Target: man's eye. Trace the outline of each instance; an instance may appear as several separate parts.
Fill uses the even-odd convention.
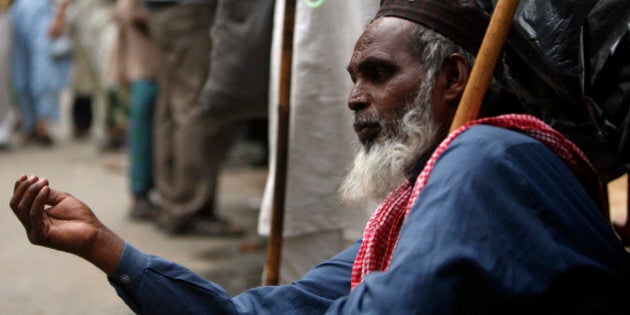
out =
[[[391,74],[390,70],[384,67],[376,67],[372,69],[372,80],[377,83],[380,83],[385,81],[389,78]]]

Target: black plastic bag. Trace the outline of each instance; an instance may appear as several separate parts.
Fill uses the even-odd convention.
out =
[[[521,2],[514,18],[514,23],[504,51],[504,57],[496,72],[499,79],[507,89],[517,97],[524,111],[540,118],[564,134],[584,151],[595,167],[603,181],[607,182],[625,173],[630,167],[630,4],[628,0],[554,0],[548,1],[526,0]],[[492,1],[479,1],[482,8],[492,8]]]

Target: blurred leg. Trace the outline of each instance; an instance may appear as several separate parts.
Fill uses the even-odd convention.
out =
[[[151,80],[139,80],[131,83],[130,106],[129,128],[128,137],[130,160],[130,185],[131,191],[134,196],[146,196],[153,187],[152,158],[152,137],[154,104],[157,91],[157,83]]]

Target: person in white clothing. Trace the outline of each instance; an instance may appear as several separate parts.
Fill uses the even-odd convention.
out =
[[[378,9],[379,0],[316,1],[300,0],[296,6],[293,57],[290,128],[283,246],[280,273],[280,283],[287,283],[297,279],[316,264],[334,255],[351,242],[361,237],[363,227],[369,216],[369,209],[343,208],[336,193],[344,173],[352,161],[356,137],[349,123],[352,119],[352,113],[343,108],[352,85],[345,70],[355,42]],[[278,86],[283,17],[285,1],[277,0],[275,10],[270,91],[270,175],[275,172],[275,138],[277,122]],[[268,179],[263,200],[259,222],[259,234],[268,236],[274,181],[272,174]]]

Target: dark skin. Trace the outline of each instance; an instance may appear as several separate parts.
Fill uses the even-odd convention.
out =
[[[24,227],[31,243],[75,254],[87,260],[109,275],[113,274],[121,257],[124,246],[124,241],[100,222],[89,207],[71,195],[50,188],[48,180],[34,176],[28,177],[22,174],[16,182],[10,206]],[[415,95],[423,77],[422,65],[409,49],[407,44],[411,28],[411,22],[396,18],[382,18],[372,23],[366,30],[357,43],[348,69],[354,84],[348,103],[349,108],[359,115],[379,115],[388,122],[402,117],[404,107],[410,95]],[[436,78],[432,102],[436,117],[447,129],[468,78],[469,67],[462,56],[455,54],[448,57]],[[359,126],[357,132],[361,141],[381,141],[381,130],[376,126]]]
[[[348,106],[357,115],[379,115],[385,122],[392,123],[403,116],[405,112],[405,107],[415,96],[423,79],[424,70],[419,58],[408,46],[408,42],[411,36],[414,24],[406,20],[390,17],[375,20],[366,30],[356,43],[353,55],[347,69],[354,84],[349,97]],[[445,60],[442,70],[437,75],[433,95],[432,106],[434,117],[446,128],[441,136],[445,136],[468,78],[469,67],[463,56],[454,53]],[[355,130],[360,140],[363,144],[382,141],[382,129],[376,124],[355,124]]]
[[[23,175],[18,178],[14,186],[14,193],[10,201],[10,206],[26,230],[29,241],[33,244],[71,253],[81,257],[89,261],[108,275],[113,274],[122,253],[124,241],[100,222],[88,206],[79,200],[68,194],[57,191],[49,187],[49,183],[47,179]]]

